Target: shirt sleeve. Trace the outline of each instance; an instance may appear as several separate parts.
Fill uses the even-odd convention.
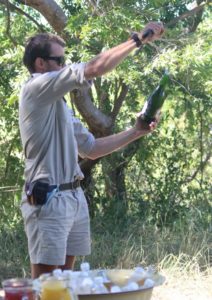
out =
[[[92,133],[88,131],[88,129],[84,127],[80,120],[78,118],[74,117],[72,110],[71,113],[72,121],[73,119],[74,134],[77,142],[79,155],[83,158],[87,157],[88,153],[89,154],[93,147],[95,142],[95,138]]]
[[[90,82],[85,79],[84,74],[86,63],[74,63],[66,66],[62,69],[58,71],[54,71],[41,74],[36,74],[32,75],[32,78],[28,82],[25,87],[26,89],[28,86],[28,90],[37,101],[37,104],[49,104],[59,100],[67,93],[75,89],[88,88],[90,87]]]

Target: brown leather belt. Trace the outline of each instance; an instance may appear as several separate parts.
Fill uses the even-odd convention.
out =
[[[48,201],[50,194],[54,191],[58,192],[61,191],[69,190],[73,190],[79,187],[80,187],[80,180],[76,180],[73,182],[71,182],[58,185],[49,185],[48,183],[44,183],[39,181],[35,182],[31,185],[26,183],[25,187],[28,203],[32,205],[43,205]]]
[[[49,185],[48,190],[49,188],[48,192],[50,192],[54,190],[54,189],[58,189],[58,191],[71,190],[75,189],[79,187],[80,187],[80,180],[74,180],[76,181],[62,184],[58,185],[60,186],[54,185]]]

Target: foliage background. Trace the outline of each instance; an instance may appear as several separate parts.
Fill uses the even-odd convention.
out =
[[[111,155],[98,161],[90,170],[89,183],[85,182],[85,191],[90,204],[93,229],[93,255],[90,259],[94,266],[132,265],[140,262],[157,263],[167,254],[176,254],[182,251],[192,256],[197,249],[202,250],[200,262],[203,267],[211,262],[211,232],[212,228],[211,215],[212,210],[211,187],[211,94],[212,88],[211,73],[212,69],[211,52],[211,42],[212,28],[210,4],[206,5],[201,14],[196,14],[171,24],[178,16],[188,12],[189,1],[117,1],[57,1],[67,16],[67,24],[64,32],[67,36],[67,61],[87,61],[100,52],[116,45],[127,39],[130,31],[139,29],[150,20],[162,20],[168,27],[162,40],[147,46],[138,53],[134,52],[115,70],[106,76],[96,79],[91,92],[92,103],[106,116],[113,119],[110,128],[103,132],[94,131],[96,136],[114,133],[132,126],[147,97],[156,86],[164,70],[168,68],[172,76],[172,81],[159,127],[154,133]],[[32,17],[35,22],[17,11],[9,10],[0,0],[0,103],[0,233],[1,253],[0,257],[1,275],[25,274],[28,270],[29,261],[19,206],[24,179],[23,174],[24,163],[18,127],[18,96],[21,84],[29,76],[22,64],[23,46],[26,38],[41,30],[54,31],[41,14],[19,1],[10,2]],[[99,254],[97,249],[103,249],[108,240],[113,244],[114,238],[117,242],[111,250],[111,255],[101,258],[102,250]],[[133,249],[130,263],[119,245],[125,247],[128,240],[127,249]],[[126,91],[117,114],[113,117],[116,100]],[[183,242],[186,235],[191,245],[197,240],[199,247],[183,247]],[[75,113],[85,122],[75,105]],[[162,237],[163,244],[158,243]],[[107,240],[101,237],[106,234]],[[151,253],[147,255],[151,247]]]

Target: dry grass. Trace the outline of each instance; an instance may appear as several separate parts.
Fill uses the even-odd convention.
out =
[[[173,272],[172,270],[163,270],[163,274],[166,276],[167,280],[165,284],[161,286],[154,289],[152,300],[212,300],[212,267],[204,273],[194,274],[183,274],[182,276]]]
[[[170,255],[164,258],[160,265],[161,269],[160,271],[166,278],[165,284],[161,286],[154,289],[153,298],[152,300],[212,300],[212,267],[205,267],[205,271],[201,271],[198,262],[198,255],[192,258],[185,254],[181,254],[177,257]],[[168,269],[163,267],[169,265]]]
[[[92,245],[92,254],[84,259],[89,261],[92,268],[132,268],[138,265],[146,266],[152,264],[156,266],[161,274],[166,277],[166,282],[161,286],[154,289],[152,300],[212,300],[212,242],[211,229],[206,230],[199,228],[197,231],[194,227],[172,231],[166,227],[159,231],[152,227],[145,227],[137,223],[133,223],[128,226],[114,226],[111,230],[98,224],[98,226],[93,226]],[[23,228],[22,226],[16,231],[2,231],[0,235],[0,281],[10,277],[22,277],[29,276],[29,261],[27,251],[26,239],[23,232]],[[77,262],[76,269],[78,269],[83,258],[81,256]]]
[[[139,226],[136,226],[136,230],[132,230],[132,226],[128,228],[128,234],[120,238],[115,230],[111,235],[108,231],[101,236],[99,235],[94,238],[93,252],[90,258],[91,266],[104,267],[131,268],[139,264],[144,265],[154,264],[158,269],[160,273],[166,277],[166,282],[161,286],[154,289],[152,300],[212,300],[212,248],[211,231],[203,230],[199,229],[198,231],[193,228],[185,228],[188,230],[180,230],[173,232],[165,228],[160,232],[150,228],[147,230],[143,227],[141,233]]]

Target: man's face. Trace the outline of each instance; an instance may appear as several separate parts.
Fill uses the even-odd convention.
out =
[[[46,64],[47,72],[53,71],[57,71],[63,68],[64,66],[64,64],[59,64],[61,63],[57,61],[62,57],[64,57],[64,48],[58,44],[56,43],[52,43],[51,45],[51,49],[49,57],[49,59],[46,59]],[[51,59],[51,58],[55,58],[56,60]],[[58,60],[57,59],[58,57]]]
[[[40,73],[44,73],[54,71],[58,71],[62,69],[65,65],[64,58],[64,48],[58,44],[56,43],[51,43],[51,47],[50,54],[48,57],[42,58],[37,58],[35,62],[35,66],[36,72]]]

